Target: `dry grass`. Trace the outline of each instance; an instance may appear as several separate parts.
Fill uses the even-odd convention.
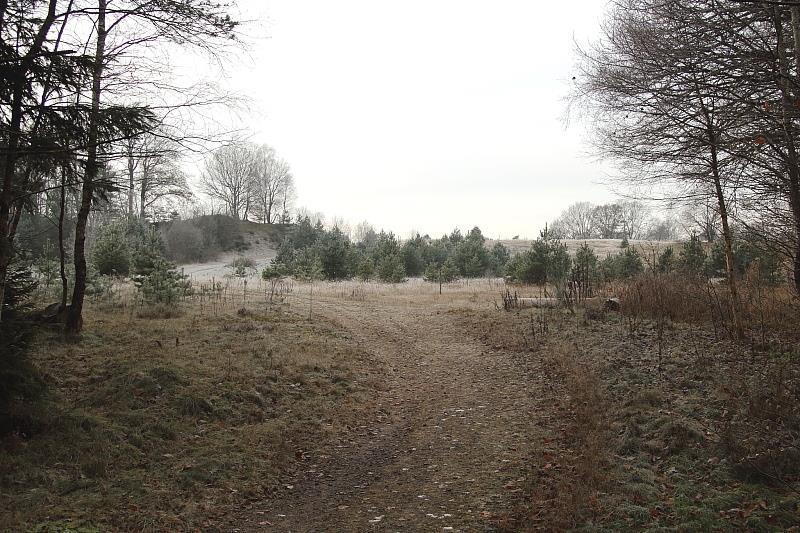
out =
[[[238,300],[230,297],[229,306],[187,305],[180,317],[139,319],[131,306],[88,309],[82,342],[66,345],[57,333],[40,334],[31,358],[46,376],[52,394],[44,404],[19,408],[19,431],[0,440],[0,530],[96,527],[105,530],[169,530],[208,529],[229,510],[269,494],[281,474],[303,458],[304,448],[347,423],[372,383],[366,382],[365,359],[337,330],[316,318],[314,322],[281,308],[266,313],[263,304],[254,302],[237,314]]]
[[[574,255],[580,246],[585,243],[593,250],[598,257],[602,258],[609,254],[614,254],[620,252],[621,239],[588,239],[584,240],[576,239],[568,239],[563,241],[567,246],[569,253]],[[629,244],[639,250],[643,255],[648,256],[652,254],[653,250],[660,251],[665,248],[677,245],[680,242],[666,241],[630,240]],[[518,253],[529,250],[534,241],[529,239],[487,240],[487,247],[493,246],[495,242],[499,242],[506,246],[512,254]]]
[[[563,310],[461,311],[466,332],[475,336],[496,352],[513,352],[527,372],[540,372],[549,377],[551,389],[541,400],[550,437],[539,444],[539,451],[530,458],[535,476],[529,488],[529,504],[520,519],[529,529],[629,530],[633,529],[704,530],[782,530],[800,525],[800,480],[798,448],[800,441],[800,353],[774,349],[787,346],[779,343],[769,352],[716,335],[710,322],[683,323],[681,317],[697,318],[691,310],[682,315],[669,304],[674,294],[664,294],[663,307],[675,311],[660,334],[653,309],[641,309],[642,319],[633,332],[624,314],[580,311],[574,316]],[[530,320],[547,321],[547,330],[531,345]],[[642,305],[655,305],[648,295]]]

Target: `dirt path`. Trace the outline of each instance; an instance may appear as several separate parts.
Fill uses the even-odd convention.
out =
[[[366,350],[389,369],[385,387],[379,396],[375,418],[365,420],[340,442],[327,445],[303,459],[295,480],[290,480],[282,493],[245,511],[234,521],[234,531],[487,531],[519,528],[511,516],[521,501],[532,447],[542,440],[536,422],[542,379],[521,358],[489,352],[455,323],[457,317],[446,310],[395,304],[329,299],[315,304],[316,310],[343,327]]]

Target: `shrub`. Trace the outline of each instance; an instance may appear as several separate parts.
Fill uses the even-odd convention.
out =
[[[627,246],[619,253],[615,254],[610,254],[600,262],[600,269],[603,275],[606,280],[624,280],[632,278],[644,271],[644,264],[641,256],[635,248]]]
[[[132,263],[133,273],[138,276],[147,275],[156,268],[164,259],[164,250],[163,243],[159,234],[154,227],[145,230],[140,234],[133,244]]]
[[[421,275],[425,269],[425,263],[423,255],[423,250],[427,245],[423,239],[417,234],[414,238],[404,243],[401,250],[405,271],[409,276],[414,277]]]
[[[489,253],[489,271],[496,276],[503,276],[505,273],[506,266],[510,259],[510,252],[501,242],[496,242]]]
[[[3,305],[0,311],[3,319],[13,318],[20,313],[29,310],[29,299],[36,287],[36,282],[34,279],[32,269],[30,264],[26,259],[16,258],[9,266],[7,274]]]
[[[364,257],[358,264],[356,272],[357,277],[363,281],[368,281],[374,278],[375,274],[375,267],[373,262],[369,257]]]
[[[170,306],[176,305],[179,299],[191,293],[191,283],[185,275],[177,272],[172,264],[161,258],[153,266],[149,273],[135,277],[134,281],[144,302],[150,304],[162,304]]]
[[[33,331],[29,324],[18,321],[0,323],[0,436],[14,432],[23,432],[27,430],[19,425],[25,425],[26,420],[20,420],[15,413],[15,403],[38,399],[45,392],[45,384],[39,373],[27,358],[26,354]]]
[[[507,267],[507,274],[516,281],[540,285],[564,280],[570,271],[571,259],[567,251],[566,245],[558,239],[550,237],[545,230],[536,241],[532,243],[531,249],[512,258]]]
[[[381,281],[391,283],[399,283],[405,280],[405,271],[402,259],[399,254],[381,256],[377,261],[376,268],[377,278]]]
[[[660,273],[664,273],[666,274],[671,273],[675,270],[676,266],[676,260],[673,248],[668,247],[660,254],[657,261],[656,270]]]
[[[704,272],[705,264],[707,259],[705,251],[698,237],[693,234],[688,242],[684,243],[678,257],[677,266],[685,275],[698,276]]]
[[[117,222],[101,228],[92,249],[92,263],[100,274],[111,275],[128,275],[130,270],[130,251],[125,224]]]
[[[249,271],[255,270],[256,264],[254,260],[250,258],[243,256],[238,256],[230,263],[227,266],[233,270],[233,275],[236,277],[246,277]]]
[[[458,280],[458,270],[452,260],[448,259],[443,265],[433,264],[435,263],[429,264],[425,271],[424,278],[426,281],[438,283],[449,283]]]
[[[203,237],[204,249],[209,250],[217,249],[223,251],[243,251],[247,249],[248,245],[240,231],[240,225],[238,221],[229,216],[223,215],[205,215],[193,220],[194,225],[201,230]]]

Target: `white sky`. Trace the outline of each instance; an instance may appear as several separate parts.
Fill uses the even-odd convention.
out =
[[[576,200],[607,201],[614,196],[602,182],[610,172],[586,155],[585,132],[580,125],[565,126],[562,119],[574,63],[573,41],[585,42],[597,33],[606,0],[575,0],[567,2],[431,0],[386,1],[382,0],[238,0],[245,18],[255,21],[244,29],[252,41],[247,57],[228,68],[223,85],[250,97],[249,110],[237,119],[252,133],[252,140],[272,145],[293,167],[299,197],[296,205],[355,222],[363,220],[406,237],[413,228],[436,237],[455,228],[481,227],[488,237],[534,236],[565,207]]]

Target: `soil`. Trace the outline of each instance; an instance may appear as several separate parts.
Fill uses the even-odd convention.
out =
[[[523,498],[532,446],[541,441],[544,430],[535,423],[545,385],[542,372],[509,354],[489,352],[486,346],[465,333],[448,307],[385,301],[355,302],[340,299],[315,302],[313,310],[338,324],[385,369],[385,385],[359,427],[345,429],[339,438],[303,455],[294,474],[270,500],[257,503],[234,516],[229,531],[488,531],[516,528],[514,518]]]

